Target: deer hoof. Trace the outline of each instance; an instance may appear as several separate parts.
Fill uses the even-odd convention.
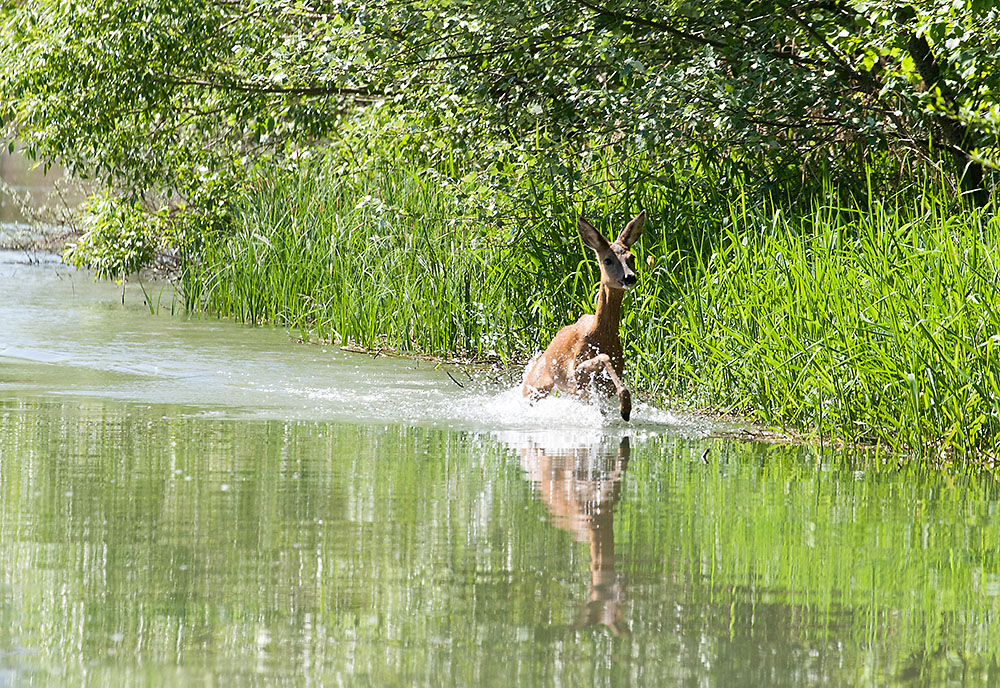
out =
[[[623,389],[620,395],[620,410],[621,416],[625,421],[629,421],[632,407],[630,393],[627,389]]]

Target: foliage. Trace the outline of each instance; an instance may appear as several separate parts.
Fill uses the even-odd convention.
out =
[[[380,164],[351,177],[338,178],[327,165],[257,180],[237,206],[237,230],[210,235],[196,262],[189,262],[181,279],[189,308],[231,315],[245,322],[282,324],[325,337],[372,347],[387,346],[406,351],[456,352],[480,357],[526,346],[527,342],[516,330],[524,320],[494,320],[496,305],[507,303],[521,282],[495,279],[501,248],[498,241],[457,216],[458,190],[441,189],[432,171],[405,172]]]
[[[612,226],[643,207],[662,235],[648,240],[651,274],[625,321],[639,384],[651,391],[680,390],[825,432],[919,448],[936,435],[965,448],[994,448],[992,328],[991,266],[996,249],[988,211],[1000,120],[999,9],[985,0],[806,2],[787,0],[527,0],[424,0],[376,5],[358,0],[97,0],[86,2],[3,3],[0,16],[0,113],[8,138],[21,137],[34,157],[102,178],[115,193],[89,219],[90,230],[69,256],[116,278],[149,258],[154,232],[183,238],[187,303],[254,322],[278,322],[346,339],[407,349],[521,357],[588,306],[595,272],[568,225],[579,211]],[[988,277],[938,283],[925,266],[931,255],[956,271],[970,263]],[[855,289],[886,308],[824,311],[799,300],[852,299]],[[948,199],[957,188],[984,213],[971,215]],[[812,292],[779,282],[818,275]],[[171,212],[143,221],[140,209],[167,204]],[[750,274],[775,288],[763,294]],[[735,372],[733,361],[761,363]],[[857,281],[841,291],[840,274]]]
[[[689,2],[685,0],[531,0],[527,2],[428,0],[378,5],[360,1],[250,0],[222,3],[199,0],[98,0],[88,3],[42,2],[8,4],[0,16],[0,89],[8,135],[22,137],[40,160],[62,162],[81,174],[95,174],[140,196],[151,189],[190,198],[207,186],[213,195],[232,189],[268,150],[295,153],[322,137],[335,135],[345,114],[374,102],[411,115],[417,137],[446,157],[452,151],[473,150],[492,170],[491,181],[510,181],[503,173],[540,154],[558,160],[571,175],[580,158],[612,145],[621,156],[652,148],[663,164],[676,155],[696,155],[707,164],[735,164],[744,177],[786,184],[811,168],[856,171],[873,151],[900,150],[934,165],[939,151],[954,157],[954,174],[980,203],[983,166],[996,158],[1000,75],[996,65],[999,10],[985,0],[925,0],[904,5],[876,0],[804,4],[787,0]]]
[[[160,247],[161,227],[165,219],[165,211],[150,215],[144,212],[136,205],[107,196],[98,196],[90,199],[82,208],[84,233],[68,248],[64,256],[65,261],[78,267],[86,266],[92,269],[98,278],[123,281],[127,275],[136,272],[151,262],[156,250]]]

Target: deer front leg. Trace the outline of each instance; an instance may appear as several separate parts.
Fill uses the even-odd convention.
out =
[[[598,354],[597,356],[582,362],[575,367],[574,374],[578,390],[585,390],[593,378],[603,370],[607,373],[609,378],[614,385],[620,402],[620,414],[625,421],[629,421],[631,410],[631,395],[612,366],[610,359],[606,354]]]

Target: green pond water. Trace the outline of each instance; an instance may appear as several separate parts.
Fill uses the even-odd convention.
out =
[[[630,425],[600,410],[557,398],[529,408],[514,389],[488,384],[428,363],[378,358],[292,341],[285,332],[151,312],[131,285],[123,308],[119,290],[42,257],[0,253],[0,686],[77,685],[515,685],[576,686],[987,685],[999,681],[1000,524],[996,482],[990,475],[941,473],[826,449],[745,443],[661,409],[639,406]],[[154,286],[152,296],[169,306],[169,291]]]

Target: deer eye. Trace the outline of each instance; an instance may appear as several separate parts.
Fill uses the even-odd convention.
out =
[[[605,258],[604,261],[605,265],[610,266],[614,263],[613,262],[610,258]]]

